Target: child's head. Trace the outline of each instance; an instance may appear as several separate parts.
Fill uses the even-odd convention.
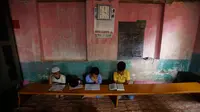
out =
[[[99,69],[96,67],[92,67],[91,72],[90,71],[91,76],[96,77],[99,75]]]
[[[54,77],[56,78],[60,78],[60,68],[58,67],[53,67],[51,71]]]
[[[118,61],[117,68],[118,72],[122,72],[126,69],[126,65],[125,62],[121,61],[119,63]]]
[[[75,87],[79,85],[79,79],[74,77],[71,77],[69,80],[69,84],[71,87]]]

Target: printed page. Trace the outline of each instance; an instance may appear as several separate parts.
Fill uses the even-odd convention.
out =
[[[112,83],[114,84],[109,84],[109,90],[117,90],[117,87],[116,83]]]
[[[69,86],[69,90],[79,89],[83,88],[83,85],[79,85],[75,87],[73,87]]]
[[[54,83],[51,88],[50,87],[49,91],[62,91],[64,89],[65,85],[56,85],[58,84],[54,85]]]
[[[98,84],[85,84],[85,90],[100,90],[100,85]]]
[[[125,91],[124,86],[123,84],[117,84],[117,91]]]

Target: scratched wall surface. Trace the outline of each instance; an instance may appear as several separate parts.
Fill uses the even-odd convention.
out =
[[[199,19],[199,14],[200,16],[199,9],[199,3],[195,2],[184,2],[186,3],[180,2],[176,2],[171,5],[166,5],[165,9],[164,20],[163,30],[161,48],[161,59],[190,59],[192,54],[193,49],[197,31]]]
[[[40,20],[41,32],[42,44],[44,59],[47,60],[85,60],[86,58],[86,39],[85,8],[85,4],[84,2],[80,3],[73,2],[67,3],[62,3],[56,2],[58,3],[39,3],[39,10]]]
[[[25,1],[15,0],[10,0],[11,15],[13,20],[19,20],[20,29],[14,29],[16,40],[17,47],[20,60],[22,62],[39,61],[40,59],[40,52],[39,33],[39,25],[37,19],[37,14],[36,1],[34,0]]]
[[[139,20],[146,20],[146,25],[144,37],[144,42],[143,57],[154,57],[156,44],[156,38],[159,38],[160,25],[161,11],[161,5],[157,4],[145,4],[127,3],[120,3],[119,6],[119,21],[126,21],[133,22]]]
[[[107,2],[101,1],[103,2],[92,0],[87,0],[86,5],[86,14],[87,30],[87,55],[88,60],[116,60],[117,58],[117,46],[118,28],[118,24],[117,17],[115,17],[115,26],[114,33],[112,38],[96,38],[94,34],[94,6],[95,8],[97,3],[104,4],[108,4],[112,5],[113,8],[115,8],[116,12],[115,14],[117,15],[118,5],[118,0],[115,0],[110,3],[111,2]]]

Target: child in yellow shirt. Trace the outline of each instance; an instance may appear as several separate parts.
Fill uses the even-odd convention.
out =
[[[126,64],[122,61],[120,61],[117,65],[117,72],[114,72],[113,78],[115,83],[124,84],[129,84],[130,80],[130,75],[129,71],[126,70]],[[128,95],[128,98],[131,100],[135,99],[134,98],[134,96],[132,95]],[[119,99],[121,99],[121,96],[118,96]]]

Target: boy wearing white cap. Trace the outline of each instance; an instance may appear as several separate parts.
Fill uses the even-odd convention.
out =
[[[53,67],[51,71],[52,73],[49,78],[49,84],[55,83],[59,83],[64,84],[66,83],[66,77],[64,75],[60,74],[60,68],[58,67]]]

